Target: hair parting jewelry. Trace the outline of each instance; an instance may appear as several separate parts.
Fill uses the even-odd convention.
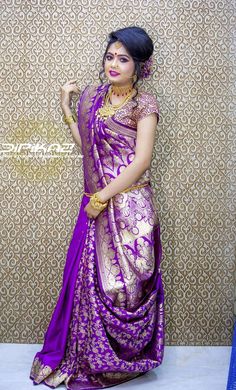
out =
[[[114,45],[118,50],[122,45],[122,43],[121,42],[117,40]]]

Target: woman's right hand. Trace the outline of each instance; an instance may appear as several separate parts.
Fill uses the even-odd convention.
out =
[[[75,93],[77,94],[81,92],[76,84],[76,80],[68,80],[61,88],[61,106],[62,108],[68,106],[70,106],[70,102],[71,96],[74,92]]]

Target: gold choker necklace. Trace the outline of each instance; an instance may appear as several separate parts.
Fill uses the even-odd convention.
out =
[[[133,86],[132,84],[127,86],[119,86],[112,84],[111,87],[111,94],[113,94],[117,96],[125,96],[129,94],[133,90]]]

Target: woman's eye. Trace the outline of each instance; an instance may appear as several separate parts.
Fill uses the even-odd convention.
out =
[[[110,55],[107,55],[106,58],[109,62],[111,60],[114,58]],[[120,58],[120,61],[122,62],[126,62],[129,61],[125,58]]]

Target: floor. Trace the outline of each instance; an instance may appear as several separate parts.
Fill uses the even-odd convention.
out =
[[[231,346],[216,346],[212,347],[208,346],[203,347],[199,346],[166,346],[163,362],[161,366],[147,373],[143,376],[118,386],[114,386],[113,389],[117,388],[124,390],[129,389],[137,390],[147,386],[149,390],[226,390],[231,351]],[[37,344],[0,344],[0,373],[1,377],[0,384],[0,389],[9,390],[29,390],[36,389],[46,390],[50,388],[43,385],[34,386],[32,382],[28,377],[34,355],[37,352],[41,349],[41,345]],[[60,385],[57,389],[65,389],[65,385]]]

